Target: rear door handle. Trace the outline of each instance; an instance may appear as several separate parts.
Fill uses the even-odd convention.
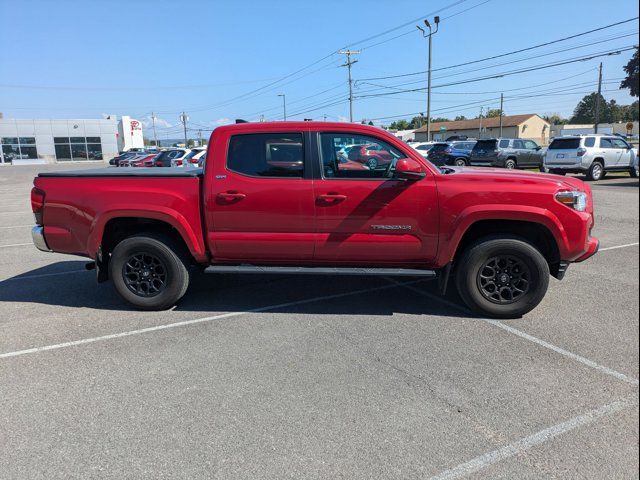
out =
[[[242,200],[242,199],[246,198],[246,195],[242,193],[229,191],[230,192],[222,192],[217,195],[217,198],[226,202],[230,202]]]
[[[318,197],[319,201],[336,203],[339,202],[343,201],[347,199],[347,195],[337,194],[323,194]]]

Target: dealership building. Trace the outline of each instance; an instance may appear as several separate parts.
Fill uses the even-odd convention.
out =
[[[93,161],[108,160],[117,155],[119,151],[142,147],[144,146],[141,123],[125,115],[119,120],[112,116],[104,119],[8,119],[0,118],[0,164],[34,164],[77,161]]]

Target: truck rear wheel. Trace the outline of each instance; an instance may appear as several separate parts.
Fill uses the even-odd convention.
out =
[[[463,300],[474,312],[496,318],[517,318],[529,312],[540,303],[547,291],[549,280],[549,267],[543,255],[533,246],[522,239],[497,236],[481,239],[468,247],[457,262],[456,285]]]
[[[116,291],[129,303],[142,310],[163,310],[171,307],[183,297],[189,284],[189,273],[185,256],[180,245],[169,237],[159,234],[148,233],[128,237],[117,244],[112,253],[109,264],[110,276],[113,280]]]

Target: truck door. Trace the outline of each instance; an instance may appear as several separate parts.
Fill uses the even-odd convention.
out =
[[[391,178],[396,159],[410,156],[405,152],[374,136],[345,133],[322,132],[313,136],[319,147],[312,149],[320,155],[319,164],[321,170],[314,184],[314,191],[316,210],[317,239],[314,260],[320,262],[349,264],[366,262],[370,265],[401,264],[423,264],[435,258],[437,251],[438,218],[437,192],[434,178],[429,172],[426,178],[416,181],[405,181]],[[340,152],[343,145],[355,143],[375,145],[392,158],[392,162],[371,169],[361,163],[342,158]]]
[[[602,149],[603,154],[606,168],[615,167],[618,163],[621,153],[620,149],[615,146],[613,142],[614,139],[602,137],[600,140],[600,146]]]
[[[618,167],[629,166],[631,163],[631,157],[632,153],[630,148],[628,144],[623,140],[619,138],[613,138],[612,141],[613,145],[617,148],[620,153],[616,165]]]
[[[207,165],[206,202],[205,210],[208,242],[215,261],[240,261],[250,263],[277,261],[301,262],[312,258],[314,245],[315,217],[314,197],[312,176],[307,166],[304,137],[309,134],[297,133],[266,133],[232,134],[227,141],[217,141]],[[214,168],[213,175],[208,171]]]

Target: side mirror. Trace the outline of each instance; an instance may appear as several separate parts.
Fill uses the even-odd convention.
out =
[[[535,150],[538,151],[539,151],[543,148],[540,146],[536,146]]]
[[[426,174],[422,166],[416,161],[412,159],[408,158],[403,158],[396,161],[394,177],[397,178],[409,180],[419,180],[425,177]]]

